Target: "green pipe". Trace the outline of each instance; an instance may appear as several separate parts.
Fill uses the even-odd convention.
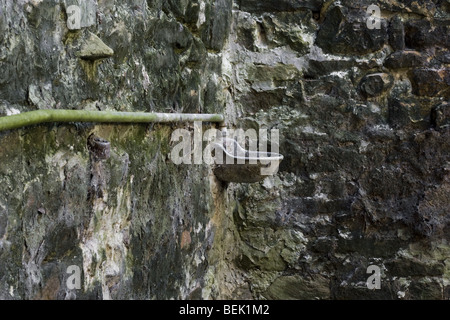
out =
[[[171,122],[191,122],[195,121],[208,122],[224,122],[224,116],[220,114],[198,114],[176,113],[159,113],[137,112],[96,111],[78,110],[56,110],[48,109],[44,110],[31,111],[9,116],[0,117],[0,131],[9,130],[42,123],[57,122],[88,122],[111,123],[126,123]]]

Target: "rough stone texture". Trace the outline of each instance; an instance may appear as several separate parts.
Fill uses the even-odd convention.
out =
[[[380,23],[383,26],[379,29],[368,29],[366,23],[366,16],[363,10],[350,8],[346,7],[342,5],[333,3],[328,7],[324,13],[324,19],[319,29],[316,41],[317,45],[323,49],[326,53],[343,54],[364,54],[381,49],[387,41],[387,24],[385,19],[381,19]]]
[[[405,35],[404,26],[401,18],[399,15],[395,15],[390,21],[389,28],[389,43],[393,50],[404,50],[405,48]]]
[[[390,69],[396,69],[416,67],[420,67],[427,64],[426,56],[421,53],[417,51],[409,50],[403,50],[401,51],[397,51],[389,55],[384,62],[384,66]]]
[[[372,74],[368,74],[361,80],[360,85],[361,90],[367,97],[371,97],[380,95],[384,92],[389,89],[392,84],[393,80],[391,75],[384,73],[376,73]]]
[[[219,183],[208,165],[176,165],[170,161],[171,134],[175,128],[191,129],[193,124],[137,125],[49,124],[0,133],[0,299],[448,299],[450,290],[450,212],[449,37],[450,7],[448,1],[377,1],[382,11],[380,30],[366,28],[366,9],[374,1],[177,0],[85,1],[83,25],[79,30],[68,30],[66,6],[78,1],[0,1],[0,115],[46,108],[133,111],[225,113],[227,127],[280,129],[280,153],[284,155],[278,174],[255,184]],[[379,265],[382,274],[380,290],[369,290],[366,285],[368,265]],[[83,58],[80,53],[93,34],[102,42],[102,54]],[[73,264],[81,268],[82,288],[69,290],[67,268]],[[89,138],[94,135],[109,148],[102,156],[96,155]]]
[[[435,69],[427,68],[419,68],[412,71],[412,83],[413,93],[419,96],[439,96],[450,97],[450,68]]]
[[[90,33],[88,37],[81,47],[79,54],[80,58],[86,60],[97,60],[113,56],[114,51],[105,44],[94,34]]]
[[[216,179],[209,179],[210,169],[207,165],[179,166],[169,161],[171,132],[178,126],[185,127],[190,124],[166,125],[140,125],[50,124],[1,133],[0,139],[0,299],[177,299],[213,297],[201,289],[207,286],[207,258],[214,236],[214,225],[211,220],[217,210],[211,189]],[[17,1],[1,0],[0,5],[0,65],[0,113],[6,115],[37,109],[57,108],[101,110],[210,113],[223,110],[220,98],[221,57],[219,52],[227,37],[231,14],[231,1],[201,1],[187,5],[185,1],[134,1],[128,2],[94,1],[84,2],[83,10],[91,9],[95,11],[83,13],[96,18],[92,26],[82,25],[81,30],[68,30],[65,5],[71,1]],[[70,274],[65,271],[73,264],[82,269],[82,289],[69,289],[66,282]],[[108,152],[99,157],[89,140],[92,133],[110,143]]]
[[[226,54],[231,62],[229,87],[233,95],[226,110],[236,110],[237,114],[228,116],[237,126],[279,128],[281,137],[280,153],[285,156],[278,175],[256,184],[228,185],[229,202],[227,209],[238,231],[239,250],[234,255],[235,273],[243,276],[248,284],[247,294],[254,298],[277,299],[448,299],[450,249],[448,242],[450,199],[446,191],[449,187],[449,156],[450,152],[448,118],[448,34],[449,8],[447,2],[415,1],[377,1],[382,11],[381,30],[366,29],[365,12],[370,1],[332,1],[311,9],[311,15],[303,14],[304,19],[294,23],[304,27],[305,47],[299,48],[283,40],[283,35],[278,34],[279,39],[264,43],[267,34],[275,34],[276,26],[265,25],[261,28],[260,23],[279,16],[283,6],[275,7],[275,1],[263,1],[264,5],[245,6],[246,0],[234,11],[232,30]],[[379,265],[382,274],[380,290],[369,290],[366,285],[368,265]],[[267,67],[281,64],[297,68],[300,76],[271,79],[277,74]],[[298,15],[299,8],[286,7],[285,16]],[[261,74],[250,73],[256,66],[267,71]],[[238,292],[244,296],[245,289],[236,281]]]

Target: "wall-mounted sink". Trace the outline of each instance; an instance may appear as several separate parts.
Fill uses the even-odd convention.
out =
[[[283,155],[273,152],[245,150],[236,140],[228,138],[224,138],[214,143],[213,144],[216,159],[221,159],[221,165],[216,161],[213,167],[213,171],[218,179],[225,182],[252,183],[260,181],[271,175],[276,174],[280,163],[283,159]],[[221,151],[223,155],[219,155]]]

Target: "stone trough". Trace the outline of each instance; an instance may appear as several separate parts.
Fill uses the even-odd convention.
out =
[[[276,173],[280,163],[283,159],[283,155],[273,152],[269,152],[245,150],[235,139],[225,138],[213,143],[215,152],[216,160],[221,151],[223,156],[221,159],[223,159],[222,163],[216,163],[213,167],[213,172],[218,179],[224,182],[249,183],[253,183],[261,181],[267,177]]]

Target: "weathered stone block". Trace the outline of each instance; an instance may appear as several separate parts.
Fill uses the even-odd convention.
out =
[[[446,102],[445,102],[433,108],[431,114],[431,119],[433,126],[437,129],[442,129],[442,128],[450,126],[450,103]]]
[[[371,29],[367,28],[365,15],[359,11],[351,11],[346,8],[336,5],[331,5],[329,9],[325,12],[325,19],[318,32],[316,40],[316,44],[328,53],[341,54],[364,54],[380,50],[387,41],[387,25],[386,20],[380,18],[381,29]]]
[[[388,271],[390,276],[400,277],[421,276],[441,276],[444,272],[444,264],[426,261],[422,261],[418,259],[412,258],[402,257],[402,258],[387,262],[385,265]]]
[[[397,51],[398,50],[404,50],[405,46],[405,33],[403,24],[402,19],[397,14],[396,16],[392,18],[389,25],[389,29],[388,33],[389,37],[389,43],[393,49],[393,50]]]
[[[228,36],[231,24],[231,16],[232,0],[215,0],[212,5],[211,3],[206,10],[209,14],[205,17],[205,25],[202,30],[201,37],[203,41],[208,49],[218,50],[222,49]]]
[[[412,82],[413,93],[420,96],[435,96],[439,95],[449,97],[450,95],[450,68],[435,69],[427,68],[421,68],[412,70],[411,84]]]
[[[448,36],[450,33],[450,25],[443,24],[437,25],[432,24],[429,20],[422,19],[418,20],[412,20],[412,19],[405,22],[404,26],[405,30],[405,44],[407,48],[418,49],[423,49],[428,47],[437,46],[450,47],[450,37]]]
[[[316,27],[311,23],[312,17],[311,12],[307,11],[299,11],[295,12],[283,12],[264,16],[262,23],[264,30],[264,35],[270,47],[276,47],[288,45],[295,51],[300,54],[305,54],[309,49],[310,44],[309,43],[311,36],[316,31]]]
[[[322,275],[316,274],[317,275],[312,275],[310,279],[301,277],[296,275],[294,276],[281,276],[275,280],[263,295],[268,299],[276,299],[287,300],[300,299],[304,300],[321,299],[330,299],[330,287],[329,280]]]
[[[418,67],[423,66],[426,62],[426,56],[422,53],[418,51],[408,50],[398,51],[393,53],[387,57],[384,63],[384,66],[390,69],[398,69],[405,68]]]
[[[290,64],[278,64],[274,66],[264,65],[251,65],[248,70],[246,79],[253,82],[270,81],[285,81],[299,79],[301,75],[301,71],[295,66]]]
[[[439,300],[443,299],[443,292],[442,283],[435,279],[431,278],[426,278],[418,280],[413,280],[408,288],[407,292],[410,299],[423,300]]]
[[[393,77],[386,73],[376,73],[367,75],[361,80],[360,85],[360,89],[363,94],[367,97],[372,97],[380,95],[391,87],[393,82]]]
[[[428,123],[427,115],[421,108],[421,104],[417,101],[413,99],[409,98],[391,98],[388,103],[388,120],[390,125],[394,128],[404,128],[408,126],[419,126],[423,120]]]
[[[87,39],[83,43],[80,49],[79,54],[80,58],[87,60],[96,60],[106,58],[112,56],[115,52],[109,47],[98,37],[94,33],[89,32]]]
[[[305,72],[305,76],[309,77],[314,79],[325,75],[329,75],[333,73],[339,73],[339,71],[344,73],[356,64],[354,60],[344,60],[336,59],[326,60],[322,60],[310,59],[307,70]]]

